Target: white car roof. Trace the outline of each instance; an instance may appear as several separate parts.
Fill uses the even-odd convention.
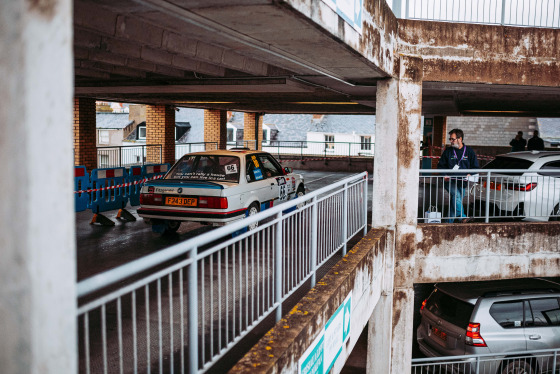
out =
[[[531,161],[535,162],[540,159],[553,160],[560,159],[560,151],[525,151],[523,152],[512,152],[510,153],[497,155],[497,157],[509,157],[522,159]]]
[[[263,154],[263,153],[267,154],[267,152],[255,150],[213,150],[209,151],[205,151],[189,153],[185,155],[213,155],[234,156],[241,157],[244,155],[259,154]]]

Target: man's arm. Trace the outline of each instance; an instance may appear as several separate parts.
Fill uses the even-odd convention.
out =
[[[440,158],[437,165],[437,169],[449,169],[448,161],[446,155],[446,150],[444,150],[440,157]]]

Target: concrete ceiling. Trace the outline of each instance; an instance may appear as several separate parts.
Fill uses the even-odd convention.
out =
[[[283,2],[262,0],[75,0],[74,8],[75,94],[80,97],[93,97],[99,100],[153,104],[166,104],[189,107],[273,113],[375,113],[376,80],[388,78],[383,71],[352,49]],[[514,115],[534,115],[548,110],[551,116],[560,116],[559,90],[489,85],[475,85],[426,82],[423,88],[423,114]]]

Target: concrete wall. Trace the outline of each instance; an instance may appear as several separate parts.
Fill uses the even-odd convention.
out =
[[[240,360],[230,373],[263,373],[298,372],[298,361],[324,328],[327,322],[349,293],[352,292],[350,338],[333,366],[332,372],[339,373],[364,328],[380,297],[384,279],[384,258],[386,251],[386,234],[384,230],[371,230],[336,266],[332,268],[302,300]]]
[[[510,85],[528,85],[557,87],[560,80],[560,50],[557,46],[560,41],[560,29],[528,28],[441,22],[420,21],[399,19],[398,35],[399,39],[398,49],[400,53],[412,54],[422,56],[424,63],[424,81],[486,83]]]
[[[518,223],[473,224],[460,226],[443,224],[419,224],[417,230],[416,265],[414,271],[414,283],[423,283],[521,278],[528,277],[555,277],[560,275],[560,225],[553,223]]]

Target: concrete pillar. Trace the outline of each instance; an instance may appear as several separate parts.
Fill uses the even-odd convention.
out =
[[[217,149],[227,149],[227,111],[223,110],[204,110],[204,142],[211,142],[217,145],[207,145],[206,149],[213,149],[213,147],[217,147]]]
[[[244,141],[248,143],[248,147],[251,149],[255,149],[262,150],[263,122],[263,115],[260,113],[244,113]]]
[[[433,146],[438,148],[433,149],[433,155],[441,155],[445,146],[447,142],[447,116],[435,116],[433,123]],[[435,168],[439,160],[437,159],[432,159],[432,167]]]
[[[88,172],[97,168],[96,126],[96,103],[95,99],[87,98],[74,98],[73,124],[74,136],[74,165],[79,166],[85,166]]]
[[[175,111],[172,106],[162,105],[147,105],[146,110],[146,132],[147,160],[148,163],[168,163],[173,164],[175,161]]]
[[[394,229],[394,270],[393,285],[385,288],[387,293],[392,292],[392,315],[391,322],[382,327],[372,318],[371,323],[379,325],[371,328],[370,341],[381,340],[371,334],[387,336],[385,329],[391,329],[391,350],[380,350],[371,354],[370,360],[386,360],[389,352],[391,356],[391,366],[388,372],[396,374],[410,372],[410,363],[412,352],[412,336],[414,295],[413,284],[414,255],[416,247],[417,206],[418,202],[419,170],[421,131],[421,96],[423,63],[420,58],[401,55],[398,79],[392,79],[378,83],[376,118],[376,138],[373,195],[373,226]],[[377,315],[386,320],[391,296],[387,295],[385,303],[380,304]]]
[[[3,197],[0,206],[0,373],[77,373],[76,318],[76,260],[73,183],[72,125],[73,75],[72,47],[72,0],[37,2],[15,0],[0,2],[0,80],[2,89],[0,111],[0,163],[5,177],[0,179],[0,188]]]

